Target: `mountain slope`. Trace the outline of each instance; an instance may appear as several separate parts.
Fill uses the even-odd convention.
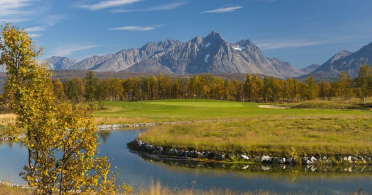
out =
[[[312,65],[299,69],[301,71],[305,73],[306,74],[308,74],[312,72],[318,68],[319,67],[321,66],[317,64],[312,64]]]
[[[52,56],[52,57],[45,59],[41,60],[37,60],[37,63],[40,64],[48,63],[48,67],[49,67],[54,70],[68,70],[72,68],[77,62],[77,61],[70,59],[66,57]],[[4,65],[0,66],[0,72],[6,72],[6,67],[7,66]]]
[[[344,71],[348,74],[350,74],[353,78],[357,77],[358,73],[359,67],[367,63],[370,64],[372,63],[372,43],[371,43],[352,53],[344,50],[338,53],[315,70],[311,74],[317,77],[324,78],[324,77],[329,78],[337,78],[342,71]]]
[[[53,56],[53,57],[45,59],[40,62],[47,62],[50,68],[51,66],[53,70],[65,70],[70,69],[74,64],[75,66],[76,62],[75,60],[72,60],[66,57]]]

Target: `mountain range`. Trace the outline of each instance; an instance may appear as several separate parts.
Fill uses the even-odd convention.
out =
[[[280,78],[295,77],[305,74],[287,62],[283,62],[276,58],[272,59],[265,57],[257,46],[251,40],[242,40],[235,43],[228,43],[218,32],[212,32],[205,37],[198,36],[187,42],[183,42],[176,40],[168,39],[163,42],[150,42],[139,48],[124,49],[114,54],[110,54],[102,56],[94,56],[75,63],[74,61],[59,57],[52,57],[48,63],[56,69],[87,69],[97,71],[114,71],[137,72],[176,74],[182,75],[204,73],[243,73],[262,74]]]
[[[229,43],[217,32],[213,32],[204,37],[198,36],[186,42],[182,42],[177,40],[168,39],[162,42],[150,42],[139,48],[124,49],[114,54],[109,54],[102,56],[93,56],[78,62],[65,57],[53,57],[40,61],[47,62],[55,70],[72,70],[79,69],[92,70],[100,72],[112,71],[117,72],[129,72],[158,73],[179,75],[183,75],[205,73],[215,73],[219,74],[230,73],[243,73],[258,74],[280,78],[297,77],[305,77],[310,74],[319,79],[326,78],[337,78],[341,71],[344,71],[353,77],[357,76],[359,67],[367,63],[371,64],[372,60],[372,42],[354,53],[344,50],[339,52],[327,61],[321,65],[313,64],[304,68],[298,69],[287,62],[283,62],[275,57],[273,59],[265,57],[258,47],[249,39],[239,41],[235,43]],[[5,71],[5,67],[1,66],[0,71]]]

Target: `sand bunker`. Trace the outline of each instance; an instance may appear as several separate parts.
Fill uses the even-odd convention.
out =
[[[288,107],[279,106],[269,105],[260,105],[257,107],[262,108],[278,109],[287,109]]]

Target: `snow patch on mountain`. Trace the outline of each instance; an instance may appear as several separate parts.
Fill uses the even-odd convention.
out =
[[[232,48],[235,50],[243,51],[242,50],[246,48],[244,47],[243,47],[239,45],[235,47]]]
[[[204,59],[205,62],[207,63],[210,56],[210,54],[207,54]]]

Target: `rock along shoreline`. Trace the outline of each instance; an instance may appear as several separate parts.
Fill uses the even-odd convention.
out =
[[[104,131],[117,130],[131,128],[139,128],[155,126],[162,125],[159,123],[135,123],[131,124],[117,124],[101,125],[97,125],[97,131]],[[11,137],[7,136],[8,137],[0,137],[0,142],[3,141],[7,141],[14,140],[15,137]],[[26,134],[21,134],[16,137],[19,139],[21,139],[26,137]],[[166,122],[170,124],[172,122]]]
[[[296,165],[300,164],[305,165],[372,165],[372,155],[358,155],[342,154],[331,156],[310,155],[308,156],[298,156],[294,157],[277,154],[262,154],[250,155],[246,153],[239,153],[219,151],[198,151],[191,148],[187,149],[173,148],[165,146],[158,146],[143,142],[143,141],[137,138],[129,143],[127,145],[133,152],[141,156],[156,160],[181,161],[203,162],[226,163],[246,163],[259,164],[281,164]]]

